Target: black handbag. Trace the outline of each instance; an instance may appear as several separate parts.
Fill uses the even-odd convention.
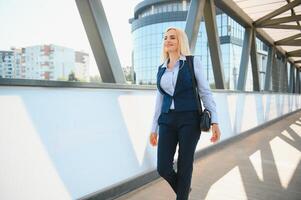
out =
[[[211,124],[211,114],[209,110],[205,108],[203,112],[201,102],[198,92],[198,88],[196,84],[196,80],[195,75],[193,63],[193,56],[186,56],[186,59],[188,64],[192,79],[193,91],[195,95],[196,99],[199,113],[200,119],[200,130],[206,132],[207,132],[210,130]]]

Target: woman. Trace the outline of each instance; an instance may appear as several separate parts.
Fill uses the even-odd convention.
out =
[[[193,92],[192,79],[185,56],[190,54],[187,36],[184,31],[177,28],[169,28],[165,31],[162,52],[164,63],[159,66],[157,77],[157,93],[155,110],[150,138],[151,145],[156,146],[158,143],[157,160],[157,171],[170,185],[177,195],[177,200],[187,200],[190,192],[191,179],[193,168],[194,152],[200,136],[199,121],[197,106],[197,102]],[[211,142],[217,142],[220,137],[220,132],[217,119],[216,106],[214,101],[207,81],[203,74],[199,58],[194,57],[193,62],[199,93],[205,107],[211,112],[212,122],[212,133]],[[178,142],[179,144],[177,168],[177,173],[173,168],[173,160],[176,149]],[[158,136],[158,126],[159,128],[159,140],[157,140]]]

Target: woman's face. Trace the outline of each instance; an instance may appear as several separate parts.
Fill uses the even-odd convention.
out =
[[[164,38],[164,48],[165,52],[172,53],[170,52],[174,52],[178,50],[178,43],[179,45],[178,39],[176,33],[176,31],[172,29],[170,30],[169,31],[165,33]]]

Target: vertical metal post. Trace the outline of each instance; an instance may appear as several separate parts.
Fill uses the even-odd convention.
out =
[[[225,89],[224,75],[222,59],[222,56],[220,48],[220,42],[217,29],[216,21],[216,17],[214,0],[206,0],[205,6],[204,9],[204,13],[205,23],[208,41],[211,58],[212,65],[216,88],[219,89]]]
[[[260,91],[260,83],[259,78],[258,63],[257,54],[256,37],[256,30],[253,28],[252,27],[251,47],[250,55],[251,59],[252,74],[253,78],[253,91]]]
[[[272,90],[275,92],[279,92],[279,70],[278,72],[279,68],[279,62],[278,58],[276,58],[274,57],[275,60],[273,65],[272,68]]]
[[[284,75],[285,70],[284,65],[284,60],[282,57],[279,61],[279,90],[280,92],[284,92],[284,86],[285,82],[284,79],[285,73]]]
[[[300,72],[298,68],[296,67],[295,71],[296,69],[296,77],[295,81],[296,81],[295,85],[296,91],[295,89],[295,93],[298,93],[296,94],[300,93]]]
[[[191,0],[190,4],[189,9],[186,20],[185,31],[187,35],[189,42],[191,52],[194,53],[198,35],[200,25],[204,12],[204,8],[206,1],[207,0]]]
[[[244,37],[243,46],[241,58],[240,65],[238,81],[237,89],[240,90],[244,91],[247,77],[247,70],[248,66],[249,58],[251,47],[252,33],[252,29],[248,27],[249,28],[245,28],[245,32]]]
[[[75,0],[86,31],[90,45],[92,50],[103,82],[112,83],[124,83],[126,82],[117,52],[115,46],[113,39],[107,20],[102,4],[100,0]]]
[[[285,56],[284,63],[284,68],[283,66],[284,70],[284,84],[283,82],[284,86],[283,84],[284,89],[283,92],[287,93],[289,92],[288,85],[288,70],[287,63],[288,65],[287,59]]]
[[[289,91],[290,93],[294,93],[295,89],[295,75],[294,66],[291,62],[290,65],[290,78]]]
[[[274,61],[275,54],[275,50],[273,46],[270,46],[268,52],[268,57],[266,71],[265,77],[265,81],[264,90],[266,91],[270,91],[271,89],[271,77],[272,67],[274,63],[275,59]]]

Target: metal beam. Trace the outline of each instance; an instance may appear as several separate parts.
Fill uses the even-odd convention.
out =
[[[279,80],[280,92],[287,92],[287,74],[286,59],[284,58],[282,58],[279,63],[280,66],[278,67],[280,68],[279,71],[280,71],[279,76]]]
[[[294,40],[282,42],[275,42],[275,45],[290,46],[301,46],[301,39],[296,39],[298,40]]]
[[[296,34],[286,38],[279,40],[275,42],[275,45],[281,45],[285,44],[289,42],[293,42],[298,41],[296,39],[300,37],[301,37],[301,33],[297,34]]]
[[[295,72],[294,68],[296,68],[292,65],[294,64],[290,64],[290,71],[289,86],[289,93],[294,93],[295,89],[295,74],[294,70]]]
[[[237,22],[243,26],[246,27],[252,27],[253,20],[234,2],[231,0],[215,0],[215,5],[226,13]]]
[[[281,7],[262,17],[255,22],[255,26],[256,26],[261,23],[265,22],[278,15],[284,12],[285,12],[290,9],[293,8],[298,5],[301,4],[301,0],[296,0],[294,1],[289,3]]]
[[[296,14],[293,8],[291,8],[291,15],[293,16],[297,15]],[[301,30],[300,22],[298,21],[296,22],[297,24],[300,28]],[[289,2],[290,4],[291,0],[286,0],[288,4]]]
[[[223,67],[222,56],[220,48],[220,42],[217,29],[216,20],[215,5],[213,0],[206,0],[206,2],[204,8],[204,16],[207,35],[211,59],[214,77],[215,81],[215,85],[217,89],[225,89],[224,74]]]
[[[283,73],[284,77],[283,83],[284,89],[283,87],[283,92],[287,92],[285,93],[289,92],[288,87],[288,69],[287,64],[288,64],[286,56],[284,60],[284,65],[283,70],[284,68],[284,75]]]
[[[297,34],[296,34],[283,39],[276,41],[275,44],[279,43],[292,41],[300,37],[301,37],[301,33]]]
[[[251,45],[250,55],[251,59],[251,63],[253,79],[253,91],[260,91],[259,71],[258,68],[257,50],[256,43],[256,32],[253,28],[252,30]]]
[[[279,91],[280,87],[279,87],[280,85],[280,79],[279,81],[280,75],[280,67],[279,65],[280,63],[278,58],[274,58],[275,60],[274,65],[272,67],[272,90],[275,92],[279,92],[280,90]]]
[[[189,41],[190,49],[192,53],[193,54],[195,50],[195,46],[196,44],[199,31],[200,24],[204,13],[204,8],[206,1],[204,0],[192,0],[190,3],[189,10],[187,15],[186,22],[185,31],[187,35]]]
[[[301,49],[297,49],[299,50],[290,51],[292,52],[287,52],[287,56],[290,57],[301,57]]]
[[[103,82],[112,83],[122,83],[122,84],[126,82],[117,52],[114,43],[107,20],[102,4],[100,0],[75,0],[88,37],[90,45],[92,50]]]
[[[279,58],[281,59],[278,59],[278,92],[282,92],[282,88],[283,90],[282,86],[283,82],[282,84],[283,78],[283,73],[282,75],[283,71],[283,58]]]
[[[265,27],[267,25],[278,25],[282,23],[294,22],[295,21],[301,20],[301,15],[294,15],[296,16],[291,16],[279,18],[272,19],[259,24],[255,24],[256,27]]]
[[[296,25],[265,25],[264,28],[268,28],[281,29],[287,29],[300,30],[300,26]]]
[[[296,73],[295,86],[295,93],[298,93],[296,94],[300,93],[300,72],[298,68],[295,68]]]
[[[243,26],[246,27],[252,27],[253,25],[253,20],[232,0],[215,0],[215,3],[217,7],[218,7],[235,20]],[[257,35],[258,39],[259,38],[266,43],[271,46],[274,46],[274,40],[262,29],[256,29]],[[277,52],[279,52],[283,55],[285,55],[286,51],[280,46],[276,46],[275,49],[276,47]],[[280,25],[286,27],[287,26],[290,28],[300,30],[299,26],[289,25]],[[293,62],[293,58],[289,58],[289,62]],[[293,26],[293,27],[289,27],[291,26]],[[279,28],[281,27],[276,27]]]
[[[298,75],[299,79],[299,94],[301,94],[301,78],[300,80],[301,76],[301,74],[300,76],[301,72],[300,68],[296,68],[298,69],[298,71],[299,77]]]
[[[266,91],[270,91],[271,89],[271,85],[272,67],[274,66],[275,62],[275,48],[272,46],[269,47],[268,56],[266,71],[265,80],[264,90]]]
[[[246,28],[245,31],[241,57],[239,73],[237,88],[239,90],[244,91],[247,77],[247,71],[249,59],[249,57],[251,49],[251,44],[252,36],[253,32],[251,28]]]

